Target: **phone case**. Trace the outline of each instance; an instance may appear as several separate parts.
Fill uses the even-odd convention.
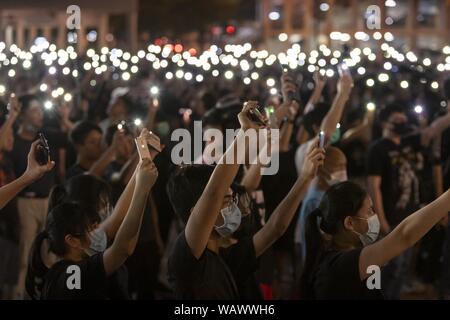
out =
[[[150,159],[151,157],[150,152],[148,148],[147,141],[142,137],[137,137],[135,140],[136,146],[138,150],[139,155],[141,159]]]
[[[149,145],[154,149],[159,152],[163,151],[162,150],[160,143],[160,139],[154,134],[150,133],[146,138],[148,146]]]

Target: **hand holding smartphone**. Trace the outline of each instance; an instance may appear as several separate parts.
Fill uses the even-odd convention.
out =
[[[268,126],[268,122],[267,118],[263,115],[262,111],[260,111],[261,107],[259,105],[257,108],[249,110],[249,118],[254,122],[264,126]]]
[[[43,134],[39,132],[39,142],[36,147],[35,158],[35,159],[38,163],[38,164],[42,166],[47,164],[49,161],[50,151],[49,146],[47,140]]]
[[[325,144],[325,135],[323,131],[320,131],[319,136],[319,146],[320,148],[324,148]]]

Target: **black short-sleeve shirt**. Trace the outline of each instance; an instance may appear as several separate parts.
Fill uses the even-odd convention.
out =
[[[314,272],[313,283],[314,298],[321,300],[333,300],[342,299],[349,300],[358,299],[369,300],[384,299],[380,289],[369,289],[365,280],[360,280],[359,265],[359,260],[362,248],[346,251],[326,251],[321,257],[318,266]]]
[[[246,278],[255,271],[256,259],[255,253],[252,241],[248,240],[242,240],[237,243],[232,250],[227,250],[225,253],[217,254],[206,248],[200,258],[196,259],[187,243],[184,230],[177,238],[168,262],[169,280],[174,290],[176,298],[181,299],[204,299],[225,300],[236,299],[240,298],[236,282]]]

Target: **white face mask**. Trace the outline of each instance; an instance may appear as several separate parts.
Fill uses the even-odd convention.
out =
[[[223,237],[229,237],[239,228],[241,221],[242,216],[241,212],[236,203],[233,202],[231,205],[225,208],[220,211],[223,218],[224,222],[222,226],[214,226],[216,232]]]
[[[366,220],[368,224],[368,230],[365,234],[361,234],[355,231],[354,231],[359,237],[363,245],[366,246],[371,244],[375,242],[378,238],[380,230],[380,224],[379,219],[377,214],[373,214],[370,218],[366,219],[358,217],[354,217],[359,219]]]
[[[84,251],[90,256],[95,255],[93,254],[101,253],[105,251],[107,247],[107,236],[104,230],[100,228],[97,228],[92,231],[89,234],[90,239],[91,243],[89,248]]]

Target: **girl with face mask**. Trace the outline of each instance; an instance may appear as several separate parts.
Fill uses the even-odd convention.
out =
[[[31,252],[31,260],[28,266],[27,283],[27,291],[33,299],[100,299],[119,298],[112,289],[116,286],[111,277],[123,264],[133,252],[136,244],[143,213],[150,190],[157,178],[157,170],[152,160],[143,160],[138,166],[112,214],[108,215],[108,206],[98,207],[92,204],[108,203],[104,200],[91,203],[85,202],[87,198],[74,200],[80,193],[79,186],[83,185],[81,181],[77,183],[69,181],[66,193],[54,191],[45,231],[39,234],[35,240]],[[79,267],[81,279],[81,290],[69,290],[66,285],[67,277],[66,269],[71,265],[75,265]],[[56,256],[55,260],[51,261],[43,259],[44,242],[52,254]],[[125,298],[127,290],[125,282],[121,291],[125,294],[119,297]],[[99,190],[103,190],[100,181],[94,182]],[[107,244],[109,239],[114,239],[108,248]],[[85,178],[85,182],[92,178]],[[103,199],[100,194],[98,199]],[[58,195],[63,197],[58,199]]]
[[[245,139],[244,132],[251,129],[259,130],[260,126],[249,119],[248,115],[250,110],[257,107],[257,102],[251,101],[245,104],[238,117],[241,127],[235,139],[221,159],[234,159],[231,164],[228,160],[222,161],[214,168],[204,165],[180,167],[168,182],[168,194],[175,211],[185,223],[185,227],[176,240],[168,263],[169,278],[178,299],[234,299],[241,298],[236,284],[247,280],[257,267],[257,258],[285,232],[296,210],[317,170],[318,166],[323,164],[324,150],[316,147],[309,149],[302,173],[287,196],[283,200],[263,227],[254,234],[238,241],[232,237],[242,222],[242,212],[239,206],[239,196],[230,187],[247,153],[237,149]],[[224,249],[233,246],[233,254],[227,258],[222,253]]]
[[[331,186],[322,198],[319,208],[308,217],[306,228],[306,240],[307,252],[305,265],[301,281],[301,292],[302,298],[313,299],[383,299],[382,288],[380,288],[382,274],[373,270],[384,266],[392,259],[396,257],[412,246],[424,236],[428,231],[446,215],[450,209],[450,190],[427,206],[419,210],[405,219],[390,233],[385,237],[377,241],[380,229],[380,223],[377,215],[373,210],[373,204],[366,191],[354,183],[348,181]]]

